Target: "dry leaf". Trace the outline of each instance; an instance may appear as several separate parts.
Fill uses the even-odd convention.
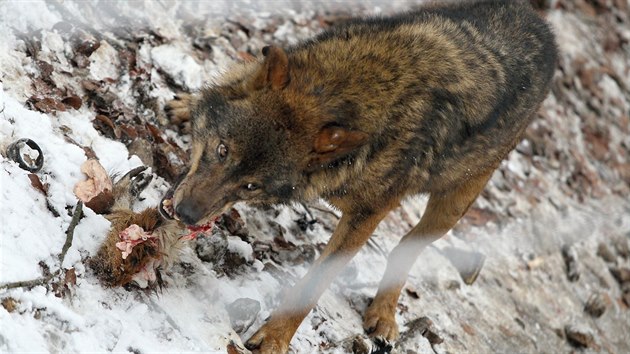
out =
[[[73,108],[76,110],[80,109],[82,102],[81,98],[75,95],[73,95],[63,99],[62,102],[63,103],[68,106]]]
[[[76,272],[74,268],[70,268],[66,270],[65,275],[64,283],[67,285],[69,284],[72,285],[76,285],[77,278],[76,276]]]
[[[28,176],[31,182],[31,185],[45,195],[47,195],[47,193],[49,185],[47,184],[43,184],[40,179],[37,175],[33,173],[29,173]]]
[[[11,297],[6,297],[8,298],[3,298],[1,302],[2,306],[4,307],[6,311],[10,313],[14,311],[16,311],[15,310],[19,304],[19,301]]]

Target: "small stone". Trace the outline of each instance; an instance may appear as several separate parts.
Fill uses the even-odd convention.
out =
[[[597,251],[597,255],[605,261],[610,263],[614,263],[616,261],[616,257],[612,251],[610,249],[605,243],[599,243]]]
[[[152,147],[151,143],[147,140],[138,138],[133,140],[128,146],[129,155],[135,155],[141,159],[144,165],[152,167],[154,166],[153,153]]]
[[[75,27],[71,23],[63,21],[60,21],[53,25],[52,29],[57,31],[60,34],[66,34],[70,33],[73,29]]]
[[[574,282],[578,280],[580,276],[577,259],[577,253],[573,247],[569,245],[565,245],[562,249],[562,255],[565,263],[566,269],[567,277],[569,281]]]
[[[593,336],[588,329],[572,325],[568,325],[564,327],[567,340],[570,344],[576,347],[583,347],[585,348],[594,347],[595,344]]]
[[[561,339],[565,339],[565,333],[562,329],[558,328],[554,328],[553,330],[557,337]]]
[[[75,52],[76,52],[85,56],[88,57],[101,46],[100,42],[94,38],[84,38],[83,40],[79,42],[75,48]]]
[[[465,333],[472,336],[476,335],[476,332],[474,328],[468,324],[466,323],[461,323],[461,326]]]
[[[586,303],[584,309],[585,312],[594,317],[597,318],[601,317],[605,312],[608,305],[607,298],[601,293],[593,293],[589,298]]]
[[[629,240],[626,238],[620,237],[616,239],[615,239],[613,244],[618,255],[627,260],[630,256],[630,251]]]
[[[451,281],[447,281],[445,285],[445,288],[449,290],[457,290],[461,288],[460,282],[456,280],[449,280]]]
[[[428,340],[431,345],[439,344],[443,343],[444,340],[436,333],[430,329],[429,329],[422,335]]]
[[[231,342],[226,346],[226,350],[228,354],[250,354],[252,353],[248,350],[238,345],[233,341],[229,341]]]
[[[620,267],[613,267],[609,268],[609,270],[612,275],[618,282],[621,285],[625,283],[630,282],[630,268]]]
[[[405,289],[406,294],[410,297],[414,299],[419,299],[420,297],[420,296],[417,290],[410,285],[408,285]]]
[[[239,334],[246,332],[256,319],[257,314],[261,311],[261,306],[259,301],[249,298],[239,298],[226,307],[230,319],[230,323],[235,332]]]
[[[427,331],[429,331],[433,325],[433,322],[427,316],[423,316],[406,323],[407,330],[401,333],[398,344],[409,342],[413,342],[417,341],[418,336],[421,335],[426,336]]]
[[[527,266],[528,270],[532,270],[539,267],[544,264],[544,258],[542,257],[535,257],[530,260],[527,261]]]
[[[370,354],[371,350],[371,346],[368,341],[365,340],[362,336],[358,335],[353,338],[352,343],[352,353],[355,354]]]

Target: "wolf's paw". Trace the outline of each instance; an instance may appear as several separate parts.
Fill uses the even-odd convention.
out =
[[[282,326],[272,320],[271,320],[264,325],[245,343],[245,347],[256,354],[278,354],[287,353],[291,337],[294,331],[288,331],[283,329]],[[286,333],[290,333],[288,337]]]
[[[181,93],[177,95],[173,99],[166,103],[165,108],[166,113],[172,124],[178,125],[182,123],[186,122],[190,120],[190,112],[191,106],[194,101],[194,96],[191,94]]]
[[[372,303],[364,315],[364,321],[363,326],[367,334],[375,340],[378,344],[379,342],[388,344],[398,339],[399,335],[398,326],[395,319],[395,312],[388,310],[389,306],[380,306],[376,303]]]

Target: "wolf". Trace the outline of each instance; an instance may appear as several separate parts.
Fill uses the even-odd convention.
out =
[[[190,225],[203,224],[239,201],[275,204],[322,198],[343,214],[327,245],[303,279],[295,284],[265,324],[244,345],[260,353],[286,353],[293,334],[335,276],[366,242],[382,219],[406,197],[422,194],[430,196],[421,219],[391,252],[385,272],[375,297],[364,314],[365,332],[380,340],[394,341],[399,334],[394,312],[409,271],[423,248],[447,233],[467,211],[498,166],[520,140],[549,91],[558,53],[550,26],[534,12],[527,1],[465,1],[446,4],[434,4],[394,16],[353,19],[329,29],[310,40],[288,47],[268,46],[262,49],[262,57],[250,62],[238,64],[217,81],[195,94],[179,97],[168,104],[167,110],[175,121],[190,119],[192,134],[190,170],[166,198],[171,210],[168,214]]]

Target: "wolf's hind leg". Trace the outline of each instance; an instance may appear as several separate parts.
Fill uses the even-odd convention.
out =
[[[369,335],[382,341],[389,341],[396,340],[399,335],[398,327],[395,318],[396,309],[400,292],[405,283],[410,270],[423,248],[440,238],[450,230],[466,212],[488,181],[494,170],[492,170],[471,178],[459,186],[447,192],[431,194],[425,211],[419,223],[404,236],[400,242],[393,250],[388,258],[388,262],[385,274],[379,286],[377,294],[364,315],[364,328]]]

